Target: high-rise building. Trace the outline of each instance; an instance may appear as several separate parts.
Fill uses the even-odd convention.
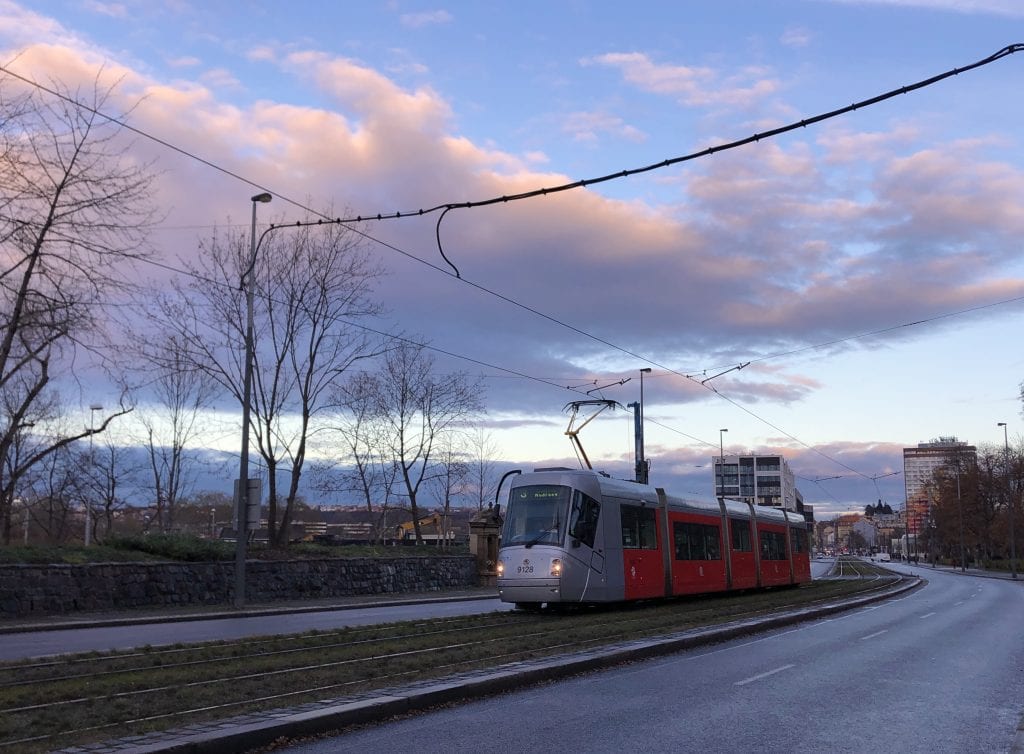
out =
[[[941,437],[925,443],[919,443],[916,448],[904,448],[903,454],[906,503],[907,533],[913,538],[923,532],[930,519],[933,493],[932,485],[935,472],[939,468],[952,464],[955,468],[958,458],[962,464],[976,462],[976,447],[959,440],[955,437]]]
[[[805,513],[802,496],[795,486],[795,478],[784,457],[780,455],[727,455],[723,457],[713,457],[715,496]]]

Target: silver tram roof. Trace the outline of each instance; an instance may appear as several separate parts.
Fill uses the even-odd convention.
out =
[[[616,479],[591,470],[560,468],[541,468],[518,476],[512,481],[511,488],[535,482],[534,477],[541,477],[543,483],[567,485],[584,488],[591,487],[596,483],[603,497],[614,497],[657,505],[659,501],[656,487],[627,480]],[[718,499],[684,498],[665,491],[666,500],[672,508],[716,515],[721,515]],[[804,517],[797,512],[773,507],[753,505],[757,520],[800,526],[806,524]],[[747,519],[751,518],[751,506],[743,502],[726,499],[724,503],[727,513],[732,517]]]

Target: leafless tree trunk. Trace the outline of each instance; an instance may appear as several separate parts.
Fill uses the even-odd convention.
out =
[[[270,540],[275,547],[288,545],[288,530],[316,418],[328,407],[328,391],[359,360],[375,353],[370,337],[351,321],[378,315],[379,307],[371,298],[373,282],[378,273],[354,234],[341,225],[286,227],[266,235],[258,250],[253,280],[256,287],[255,344],[251,414],[254,442],[267,470]],[[205,371],[241,403],[243,392],[246,316],[245,295],[238,284],[249,265],[250,245],[246,236],[230,235],[225,238],[216,236],[202,246],[202,264],[193,270],[195,276],[161,305],[161,318],[190,348],[186,357],[192,367]],[[283,510],[279,504],[277,470],[284,464],[288,479]]]
[[[94,113],[106,103],[111,91],[94,87],[91,92],[70,91],[53,85],[70,99],[88,98],[88,107],[80,107],[53,96],[33,93],[11,95],[19,84],[0,78],[0,259],[0,393],[5,411],[0,424],[0,458],[5,459],[0,478],[0,533],[5,543],[10,541],[13,496],[19,477],[48,456],[87,436],[104,431],[114,417],[109,415],[100,428],[50,434],[46,443],[16,466],[5,462],[18,433],[27,426],[42,424],[46,409],[55,399],[53,375],[62,371],[83,348],[100,357],[103,351],[101,316],[112,293],[127,289],[126,265],[145,256],[144,233],[153,219],[150,198],[153,175],[149,167],[127,160],[117,141],[118,128]]]

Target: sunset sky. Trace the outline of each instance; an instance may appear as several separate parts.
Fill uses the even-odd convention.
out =
[[[680,493],[711,494],[710,462],[723,436],[725,452],[781,452],[788,458],[806,500],[825,513],[883,501],[903,505],[902,463],[901,448],[943,436],[1002,446],[1005,420],[1012,442],[1020,443],[1024,307],[1024,50],[943,81],[774,138],[642,173],[545,196],[447,212],[439,230],[445,253],[462,275],[457,279],[439,253],[435,230],[440,213],[362,223],[369,250],[386,271],[377,288],[387,312],[375,327],[424,337],[438,352],[439,366],[485,377],[489,421],[504,462],[525,466],[574,464],[563,407],[592,388],[631,379],[593,394],[626,404],[638,400],[642,367],[652,482]],[[306,207],[344,217],[372,217],[505,196],[648,166],[807,119],[989,57],[1024,38],[1024,4],[1013,0],[726,0],[679,2],[269,2],[0,1],[0,42],[3,69],[42,84],[119,84],[105,111],[137,128],[130,155],[160,169],[158,200],[165,216],[150,240],[168,265],[193,256],[215,225],[248,227],[252,195],[267,189],[275,200],[258,208],[260,224],[312,218]],[[580,435],[595,465],[622,476],[632,469],[631,415],[620,409],[596,420]],[[157,285],[170,273],[155,266],[142,272]]]

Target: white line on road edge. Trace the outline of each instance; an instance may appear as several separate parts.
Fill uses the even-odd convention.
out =
[[[930,612],[926,614],[919,617],[922,619],[928,618],[936,614],[936,612]]]
[[[795,667],[795,664],[788,664],[778,668],[756,675],[741,681],[735,682],[734,685],[741,686],[748,684],[783,671]]]
[[[885,629],[860,638],[863,640],[868,640],[881,635],[887,632],[889,630]]]

